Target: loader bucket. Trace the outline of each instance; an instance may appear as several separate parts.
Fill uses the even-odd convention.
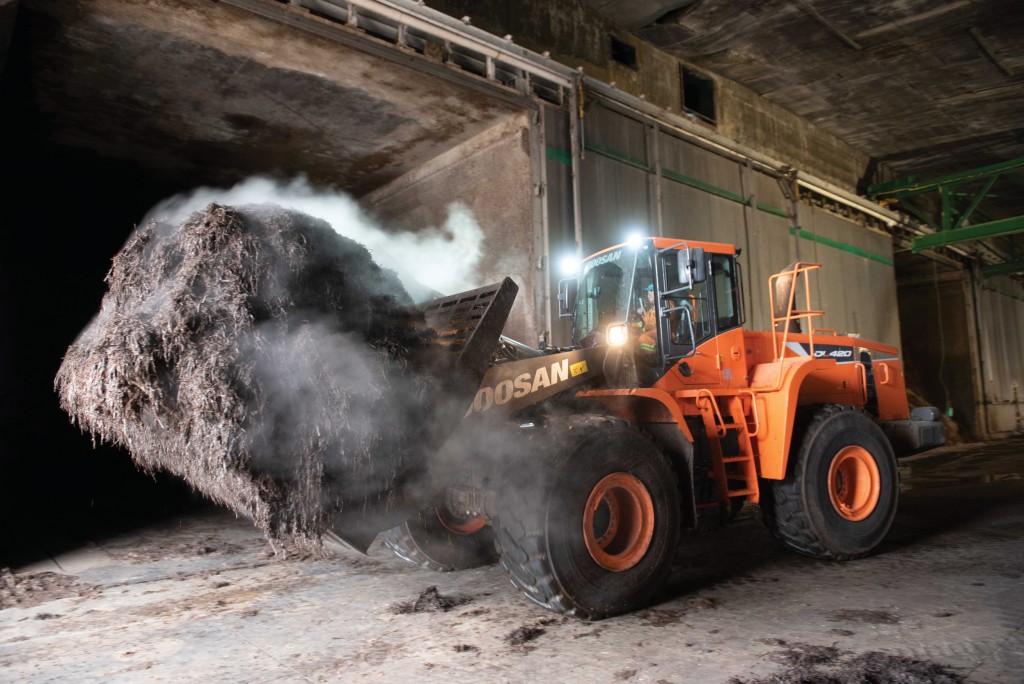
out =
[[[471,397],[487,369],[491,358],[495,350],[519,288],[511,278],[505,278],[502,282],[427,302],[420,307],[424,314],[426,325],[436,332],[435,346],[445,352],[452,369],[459,371],[466,376],[467,390]]]

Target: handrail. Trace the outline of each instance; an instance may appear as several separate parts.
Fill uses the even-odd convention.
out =
[[[723,418],[714,395],[711,391],[705,388],[701,388],[698,392],[695,402],[699,409],[701,408],[700,403],[703,398],[709,400],[714,414],[718,421],[717,432],[719,437],[725,436],[727,429]]]
[[[774,360],[779,362],[782,358],[788,341],[790,324],[795,320],[806,318],[808,322],[808,334],[811,357],[814,355],[814,330],[811,320],[814,316],[823,316],[824,312],[811,309],[809,271],[820,269],[822,264],[797,261],[793,264],[793,268],[770,276],[769,285],[770,314],[772,323]],[[789,276],[793,278],[793,283],[788,296],[786,315],[779,317],[775,317],[775,283],[780,277]],[[794,309],[797,287],[796,278],[803,274],[805,301],[805,309],[799,310]],[[785,323],[781,338],[776,329],[778,323]]]
[[[890,368],[888,364],[880,362],[873,365],[879,370],[884,371],[884,378],[880,378],[878,381],[879,384],[884,385],[888,385],[891,379],[890,372]]]
[[[747,432],[749,437],[755,437],[758,435],[760,428],[760,424],[757,405],[757,394],[752,390],[747,389],[742,391],[740,394],[747,394],[750,396],[751,406],[751,411],[754,421],[754,430],[750,429],[749,424],[746,425]]]
[[[868,401],[868,386],[866,366],[862,363],[857,362],[855,365],[859,374],[861,382],[861,398],[865,405]]]

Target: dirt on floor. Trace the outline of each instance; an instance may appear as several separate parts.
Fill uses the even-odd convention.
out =
[[[766,654],[765,658],[785,666],[786,670],[756,679],[732,678],[729,684],[961,684],[966,681],[964,676],[953,669],[940,664],[878,652],[856,653],[847,652],[835,647],[793,642],[788,643],[781,639],[767,640],[786,648]]]
[[[8,568],[1,568],[0,573],[0,610],[14,607],[25,608],[32,607],[60,599],[71,597],[89,597],[97,594],[102,590],[98,586],[80,583],[75,576],[52,572],[22,573],[15,574]]]
[[[113,539],[92,539],[77,558],[56,557],[51,574],[36,568],[4,573],[0,585],[31,585],[46,602],[6,605],[0,613],[0,672],[11,681],[135,681],[140,677],[178,682],[251,681],[255,671],[266,681],[414,681],[475,684],[481,681],[530,682],[541,672],[552,681],[742,684],[1020,684],[1024,663],[1024,591],[1020,560],[1024,541],[1024,485],[1020,440],[994,445],[974,445],[901,460],[903,491],[893,530],[875,555],[849,563],[818,561],[785,551],[763,530],[754,507],[745,507],[731,524],[708,534],[686,535],[678,550],[670,583],[647,609],[595,623],[548,613],[515,591],[498,565],[451,573],[433,573],[405,562],[377,543],[366,557],[340,545],[330,547],[332,557],[269,561],[261,535],[250,523],[217,511]],[[57,570],[92,563],[72,577]]]

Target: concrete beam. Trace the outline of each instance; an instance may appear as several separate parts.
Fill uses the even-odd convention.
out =
[[[145,4],[118,0],[20,0],[19,32],[25,32],[25,74],[33,87],[20,89],[28,99],[10,103],[24,110],[27,119],[47,119],[54,143],[145,164],[157,177],[189,184],[231,184],[256,173],[292,176],[305,173],[315,184],[339,187],[359,196],[380,186],[503,121],[523,107],[463,83],[425,76],[410,63],[399,64],[322,35],[296,29],[238,8],[202,0],[148,0]]]

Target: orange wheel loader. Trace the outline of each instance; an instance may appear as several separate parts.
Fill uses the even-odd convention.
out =
[[[817,559],[846,560],[869,554],[886,536],[895,515],[899,488],[896,455],[941,446],[946,435],[935,408],[909,410],[897,348],[813,326],[822,312],[811,309],[809,279],[817,264],[796,262],[769,280],[772,330],[755,333],[744,329],[743,285],[737,250],[729,244],[650,238],[608,248],[582,261],[578,278],[561,282],[558,295],[560,314],[572,318],[572,346],[538,350],[498,335],[516,291],[512,281],[432,302],[425,309],[443,341],[447,333],[476,389],[452,441],[452,455],[431,472],[429,492],[419,496],[418,510],[382,534],[385,544],[408,561],[437,570],[455,570],[498,559],[515,586],[541,607],[587,619],[599,619],[644,606],[667,579],[682,530],[729,519],[745,502],[758,503],[768,531],[786,547]]]

